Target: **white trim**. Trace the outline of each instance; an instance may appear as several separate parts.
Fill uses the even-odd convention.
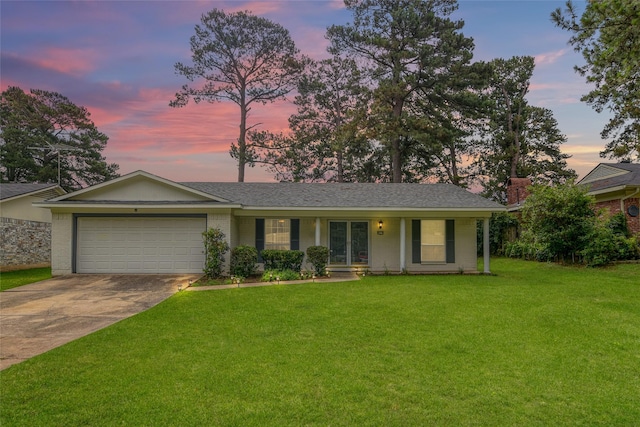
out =
[[[489,237],[490,229],[490,218],[485,218],[483,222],[483,254],[484,274],[491,274],[490,267],[490,235]]]
[[[43,188],[29,192],[20,194],[12,197],[1,199],[0,203],[3,203],[15,200],[24,197],[32,196],[37,196],[39,193],[52,191],[53,190],[57,192],[61,196],[67,193],[63,189],[56,184],[51,184],[51,186]],[[10,182],[5,184],[11,184]]]
[[[594,196],[604,194],[611,193],[619,191],[623,191],[627,189],[640,188],[636,185],[621,185],[614,187],[610,187],[603,189],[592,191],[588,191],[586,195],[590,195]]]
[[[403,272],[406,270],[406,221],[403,216],[400,220],[400,271]]]
[[[70,202],[66,203],[62,202],[55,203],[43,202],[34,202],[31,204],[35,207],[47,208],[84,209],[90,208],[94,209],[98,208],[103,209],[190,209],[209,209],[214,208],[219,209],[242,208],[242,206],[237,204],[224,204],[217,202],[194,204],[144,204],[133,201],[125,203],[97,203],[89,201],[84,203],[78,202]]]

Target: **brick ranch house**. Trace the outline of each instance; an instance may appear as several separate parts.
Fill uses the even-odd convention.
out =
[[[588,187],[588,194],[595,198],[596,209],[607,209],[611,215],[624,212],[629,230],[634,234],[640,234],[640,216],[639,212],[640,202],[640,164],[630,163],[600,163],[576,184]],[[507,191],[507,210],[516,214],[529,194],[528,188],[532,181],[528,178],[512,178],[508,180]]]
[[[627,220],[629,230],[634,234],[640,234],[640,164],[634,163],[601,163],[576,184],[589,187],[588,194],[594,196],[596,201],[596,208],[607,208],[612,216],[623,211]]]
[[[204,262],[203,231],[211,227],[223,230],[231,247],[250,245],[259,249],[298,249],[304,251],[310,246],[321,245],[330,248],[329,267],[332,271],[368,270],[372,272],[445,273],[478,272],[477,223],[482,220],[485,233],[484,272],[490,273],[488,248],[489,220],[492,213],[504,211],[505,207],[451,184],[302,183],[266,183],[176,182],[142,171],[138,171],[112,180],[33,205],[52,211],[52,275],[78,273],[201,273]]]

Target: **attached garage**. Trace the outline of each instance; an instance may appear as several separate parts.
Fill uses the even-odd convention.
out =
[[[88,216],[76,216],[76,227],[75,273],[117,273],[140,274],[169,273],[202,273],[205,259],[202,237],[202,232],[206,230],[206,216],[108,216],[104,217]]]

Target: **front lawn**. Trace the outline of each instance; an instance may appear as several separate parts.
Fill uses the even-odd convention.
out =
[[[637,425],[640,415],[640,264],[622,265],[605,269],[589,269],[504,259],[492,260],[493,276],[428,276],[368,277],[358,282],[316,283],[180,293],[144,313],[0,372],[2,395],[0,425],[117,425],[316,426],[533,425]]]
[[[27,284],[32,283],[51,278],[51,267],[46,267],[44,268],[39,268],[22,270],[5,272],[0,272],[0,291],[2,291]]]

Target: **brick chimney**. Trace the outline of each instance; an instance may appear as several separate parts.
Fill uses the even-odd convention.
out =
[[[531,179],[527,178],[509,178],[507,182],[507,206],[517,206],[522,204],[529,194],[527,189],[532,183]]]

